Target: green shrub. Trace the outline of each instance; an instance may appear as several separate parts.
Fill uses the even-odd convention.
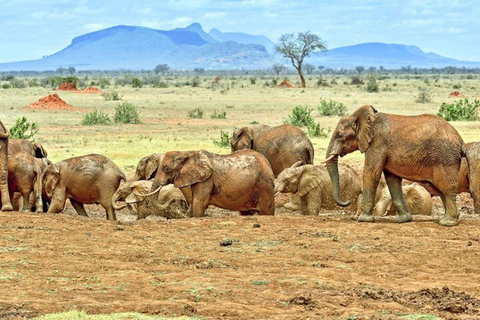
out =
[[[195,77],[192,81],[191,86],[194,87],[199,87],[201,82],[200,83],[200,79],[199,77]]]
[[[8,82],[3,82],[1,85],[2,89],[9,89],[11,88],[11,84]]]
[[[159,81],[159,82],[154,84],[154,87],[157,88],[167,88],[169,87],[168,82],[164,81]]]
[[[20,117],[22,118],[17,118],[15,124],[10,128],[9,133],[9,138],[14,139],[29,139],[33,137],[39,130],[39,128],[38,124],[34,122],[30,123],[28,122],[26,117]]]
[[[313,125],[315,122],[312,116],[311,115],[311,111],[312,113],[313,109],[311,109],[306,106],[297,106],[292,110],[292,114],[288,116],[288,118],[283,122],[290,124],[300,127],[307,127]]]
[[[353,85],[363,85],[364,83],[360,76],[358,75],[354,75],[351,77],[351,81],[350,84]]]
[[[474,121],[478,119],[478,110],[480,107],[480,100],[475,99],[471,104],[468,99],[463,99],[457,101],[453,103],[442,103],[438,112],[437,115],[443,118],[448,121]]]
[[[106,78],[100,78],[98,81],[98,86],[100,86],[103,90],[106,86],[110,86],[111,82],[110,84],[110,79]]]
[[[418,103],[427,103],[431,102],[433,94],[433,92],[429,89],[425,87],[419,87],[419,91],[417,97],[415,101]]]
[[[368,77],[368,81],[366,87],[366,91],[371,93],[375,92],[379,92],[379,87],[377,83],[376,78],[374,75],[372,75]]]
[[[211,116],[212,119],[226,119],[226,113],[227,112],[223,111],[214,110],[214,112]]]
[[[10,81],[13,88],[25,88],[27,87],[27,83],[23,80],[22,79],[14,78],[14,79]]]
[[[330,132],[331,130],[329,129],[321,128],[320,124],[317,122],[318,123],[313,123],[313,124],[307,127],[307,135],[311,137],[319,137],[326,138]]]
[[[255,83],[256,85],[256,80],[258,80],[254,77],[251,77],[250,80],[250,84],[254,85]]]
[[[216,146],[221,147],[229,147],[230,145],[230,135],[228,132],[221,130],[220,133],[220,138],[219,140],[215,140],[214,138],[213,142]]]
[[[321,116],[343,116],[345,115],[347,111],[347,107],[342,103],[334,100],[328,100],[328,101],[322,98],[320,100],[320,105],[318,106],[318,110]]]
[[[142,80],[138,79],[140,78],[134,77],[132,80],[132,88],[142,88],[143,84]]]
[[[461,89],[461,84],[454,84],[453,87],[453,89]]]
[[[203,110],[200,108],[193,108],[195,109],[188,110],[188,114],[189,118],[199,119],[203,118]]]
[[[322,87],[327,87],[329,86],[326,79],[321,76],[320,75],[318,79],[317,80],[316,85],[317,87],[324,86]]]
[[[137,124],[141,123],[137,109],[136,111],[136,106],[131,103],[127,102],[125,102],[115,107],[114,122],[117,123],[126,123]]]
[[[116,101],[121,100],[121,97],[118,92],[114,91],[113,91],[109,93],[108,92],[102,93],[101,96],[107,101]]]
[[[82,125],[107,125],[111,124],[111,120],[108,114],[100,112],[95,109],[93,112],[87,113],[84,117],[82,121]]]

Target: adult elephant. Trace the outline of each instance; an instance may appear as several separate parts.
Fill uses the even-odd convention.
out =
[[[304,165],[297,163],[291,167],[286,169],[280,173],[275,184],[275,193],[291,193],[299,196],[301,205],[300,209],[303,215],[318,215],[321,208],[331,210],[339,209],[332,195],[332,186],[329,175],[324,166]],[[341,178],[340,195],[345,198],[353,200],[357,199],[361,192],[361,179],[352,167],[341,163],[339,173]],[[353,204],[346,208],[350,211],[356,211],[356,208]]]
[[[121,181],[126,179],[124,174],[113,161],[102,155],[94,154],[80,156],[67,159],[48,166],[42,174],[42,183],[44,192],[46,196],[51,202],[48,213],[60,213],[64,208],[67,197],[79,215],[88,216],[84,208],[84,204],[100,203],[106,211],[107,220],[116,220],[116,215],[111,203],[111,200]]]
[[[459,214],[456,204],[456,196],[459,170],[462,157],[466,155],[463,140],[455,129],[443,119],[432,115],[404,116],[380,113],[372,105],[365,105],[356,110],[353,114],[342,118],[333,133],[326,154],[326,162],[333,186],[333,194],[337,203],[342,206],[349,205],[350,201],[344,202],[339,198],[338,156],[342,156],[358,150],[365,154],[365,163],[363,173],[363,193],[362,212],[357,221],[374,222],[373,211],[377,186],[382,172],[383,172],[395,206],[399,214],[397,218],[397,222],[407,222],[412,220],[411,214],[408,212],[402,192],[402,178],[414,181],[421,181],[428,182],[439,191],[445,208],[445,213],[439,224],[446,226],[458,225]]]
[[[156,174],[158,167],[162,160],[164,154],[154,153],[149,155],[142,158],[137,165],[134,177],[133,177],[132,181],[149,180],[153,178]]]
[[[0,120],[0,183],[1,205],[1,211],[12,211],[13,209],[10,199],[9,195],[8,180],[8,153],[9,137],[8,130]]]
[[[276,177],[285,169],[300,161],[302,165],[309,164],[313,164],[314,156],[314,149],[310,140],[300,128],[289,124],[285,124],[279,126],[273,127],[265,125],[250,126],[246,126],[235,130],[231,139],[231,150],[232,152],[244,149],[252,149],[264,155],[270,164],[275,177]]]
[[[245,214],[256,212],[265,215],[274,215],[274,177],[271,167],[264,156],[254,150],[242,150],[226,155],[215,154],[204,150],[197,151],[173,151],[165,153],[154,180],[153,188],[158,188],[152,194],[159,191],[164,186],[171,183],[181,190],[187,199],[186,187],[190,187],[192,194],[191,210],[194,217],[202,217],[207,207],[211,205],[230,210],[235,210]],[[147,196],[151,194],[143,194]]]
[[[20,152],[24,152],[33,156],[37,158],[47,158],[47,152],[43,146],[40,142],[32,142],[28,140],[24,139],[9,139],[8,155],[14,155]]]
[[[34,206],[37,212],[43,212],[46,207],[43,205],[42,192],[41,175],[43,171],[51,162],[45,158],[39,159],[34,157],[30,154],[25,152],[18,152],[8,158],[8,179],[10,198],[13,199],[13,193],[18,192],[21,194],[23,201],[22,211],[26,212],[30,211]],[[34,201],[30,202],[30,195],[33,190],[34,197]],[[18,205],[14,200],[15,210],[19,210]]]

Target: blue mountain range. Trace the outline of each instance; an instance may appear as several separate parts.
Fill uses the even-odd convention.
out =
[[[4,63],[0,63],[0,71],[33,71],[54,70],[60,67],[74,67],[78,70],[117,70],[121,69],[152,70],[156,65],[165,63],[174,69],[192,69],[196,68],[215,69],[268,69],[275,63],[285,63],[288,67],[288,61],[279,54],[275,54],[275,44],[265,36],[240,33],[224,33],[214,28],[207,34],[199,23],[195,23],[185,28],[178,28],[171,30],[159,30],[143,27],[121,25],[82,35],[73,39],[70,45],[58,52],[37,60]],[[305,62],[332,68],[353,68],[357,66],[383,66],[387,68],[398,68],[405,66],[429,68],[434,67],[457,66],[480,67],[480,63],[456,60],[431,53],[426,53],[417,47],[399,44],[366,43],[332,49],[327,54],[313,53]]]

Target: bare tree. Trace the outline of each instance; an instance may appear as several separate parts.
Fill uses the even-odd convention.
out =
[[[316,68],[315,66],[311,64],[305,63],[303,67],[303,68],[308,75],[310,75]]]
[[[67,69],[62,67],[60,67],[56,69],[56,73],[59,73],[61,75],[67,71]]]
[[[277,63],[272,66],[272,70],[275,75],[279,75],[282,72],[286,70],[286,68],[283,64],[279,63]]]
[[[302,65],[305,58],[309,56],[312,52],[319,50],[323,52],[327,52],[326,44],[322,41],[320,37],[307,31],[308,32],[301,32],[296,35],[292,34],[283,34],[280,38],[279,42],[276,47],[277,51],[283,54],[284,57],[289,58],[292,64],[299,74],[303,88],[306,86],[305,79],[302,73]]]
[[[74,76],[73,75],[76,71],[76,69],[74,67],[70,66],[67,70],[70,74],[70,75]]]

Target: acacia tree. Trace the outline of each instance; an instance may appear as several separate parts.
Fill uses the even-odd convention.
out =
[[[309,76],[316,68],[315,66],[311,64],[306,63],[303,66],[303,68],[306,72]]]
[[[160,64],[156,66],[154,70],[155,74],[158,75],[158,73],[162,73],[163,74],[169,70],[171,68],[166,64]]]
[[[279,75],[282,72],[286,70],[285,66],[283,64],[277,63],[272,66],[272,70],[275,75]]]
[[[301,32],[296,35],[292,34],[283,34],[280,38],[279,42],[276,47],[277,52],[281,53],[284,57],[289,58],[292,64],[299,74],[303,88],[306,86],[305,79],[302,73],[302,66],[304,59],[310,55],[311,53],[319,50],[323,52],[327,52],[326,44],[322,40],[320,37],[307,31],[308,32]]]

